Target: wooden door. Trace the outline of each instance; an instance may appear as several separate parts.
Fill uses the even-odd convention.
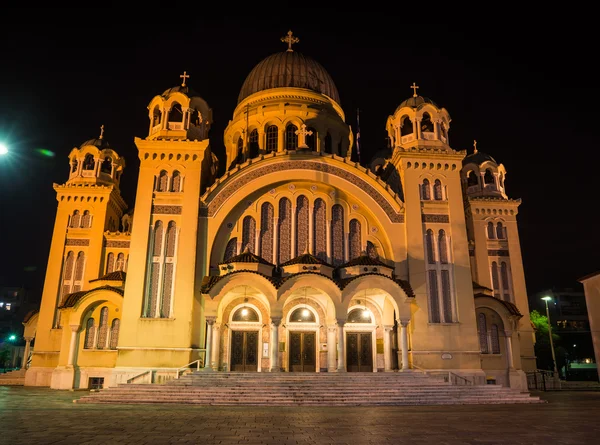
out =
[[[290,332],[289,368],[289,372],[316,372],[316,336],[314,332]]]
[[[366,333],[346,333],[346,364],[348,372],[373,372],[372,337],[370,332]]]
[[[256,372],[258,369],[258,331],[232,331],[231,352],[231,370],[241,372]]]

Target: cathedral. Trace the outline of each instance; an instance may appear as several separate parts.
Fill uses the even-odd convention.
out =
[[[148,135],[135,138],[140,164],[134,208],[129,208],[120,193],[120,181],[127,163],[101,134],[71,150],[63,184],[55,184],[57,210],[40,308],[23,320],[29,360],[24,385],[63,389],[108,388],[149,374],[154,382],[171,380],[188,367],[210,372],[447,372],[476,384],[498,384],[527,391],[526,372],[536,368],[517,221],[520,199],[509,198],[505,189],[506,169],[491,156],[478,150],[455,150],[450,143],[450,112],[417,92],[417,84],[383,124],[390,144],[365,165],[352,161],[359,138],[347,121],[334,80],[318,61],[295,50],[299,40],[290,32],[282,38],[282,50],[263,59],[248,73],[223,136],[224,159],[218,159],[211,148],[212,108],[189,84],[185,71],[179,84],[159,93],[148,103]]]

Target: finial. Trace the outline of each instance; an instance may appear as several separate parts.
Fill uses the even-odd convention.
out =
[[[100,128],[101,130],[100,134],[99,139],[103,139],[104,128],[104,124],[103,126],[102,124]]]
[[[183,75],[178,76],[183,79],[182,84],[181,86],[185,86],[186,80],[186,79],[190,77],[191,76],[187,75],[186,71],[184,71]]]
[[[413,90],[413,97],[417,97],[417,92],[415,91],[419,88],[415,83],[414,81],[413,84],[411,87]]]
[[[299,42],[299,38],[293,36],[292,32],[293,31],[289,30],[286,37],[282,37],[281,40],[283,42],[288,43],[288,47],[287,51],[289,52],[293,52],[292,47],[293,44]]]
[[[474,153],[477,153],[478,152],[477,147],[477,142],[478,141],[474,140]]]

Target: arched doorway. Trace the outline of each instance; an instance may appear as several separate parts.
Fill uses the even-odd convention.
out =
[[[307,304],[300,304],[290,310],[287,321],[289,350],[288,355],[288,368],[289,372],[316,372],[317,368],[317,356],[318,332],[319,328],[318,321],[318,316],[315,310]]]
[[[244,303],[232,309],[229,324],[231,330],[230,361],[230,370],[234,372],[255,372],[259,371],[260,343],[261,331],[260,312],[258,308],[251,304]]]
[[[370,310],[363,306],[359,307],[354,306],[348,314],[345,326],[346,346],[346,368],[348,372],[373,372],[374,368],[374,356],[376,348],[374,347],[375,339],[375,328],[374,317]]]

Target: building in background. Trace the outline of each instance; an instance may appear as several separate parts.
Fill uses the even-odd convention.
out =
[[[600,364],[600,271],[583,276],[577,280],[584,285],[583,286],[587,311],[596,364]],[[598,374],[598,378],[600,381],[600,371]]]

